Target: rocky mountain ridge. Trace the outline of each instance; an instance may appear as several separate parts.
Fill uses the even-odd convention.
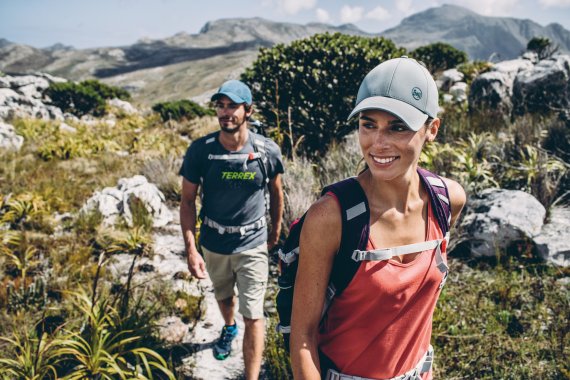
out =
[[[236,78],[256,59],[259,47],[269,47],[279,43],[286,43],[318,33],[333,32],[366,36],[376,36],[364,32],[351,24],[336,26],[318,23],[300,24],[274,22],[261,18],[234,18],[207,22],[198,34],[179,33],[164,39],[142,39],[129,46],[76,49],[60,44],[41,49],[0,39],[0,71],[8,73],[28,73],[43,72],[73,80],[97,78],[109,84],[122,87],[132,92],[137,101],[148,104],[189,97],[202,102],[224,80]],[[570,33],[557,23],[543,27],[529,20],[482,16],[459,6],[443,5],[413,15],[403,20],[400,25],[379,34],[409,49],[437,41],[447,42],[467,52],[472,59],[509,59],[518,56],[533,36],[546,36],[560,46],[562,50],[570,50]]]

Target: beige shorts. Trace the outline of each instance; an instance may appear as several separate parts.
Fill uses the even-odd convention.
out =
[[[268,272],[268,253],[267,244],[265,243],[260,246],[235,254],[230,255],[218,254],[211,251],[202,246],[202,250],[204,257],[208,273],[214,287],[214,291],[216,300],[223,300],[236,295],[234,286],[237,285],[239,305],[239,312],[245,317],[251,319],[261,319],[263,315],[264,298],[267,286]]]

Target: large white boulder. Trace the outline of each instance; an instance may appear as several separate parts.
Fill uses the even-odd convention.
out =
[[[23,145],[24,139],[22,136],[16,134],[16,132],[13,126],[9,124],[7,124],[0,122],[0,149],[14,150],[19,151]]]
[[[138,110],[130,103],[126,101],[121,100],[117,98],[107,100],[107,104],[118,109],[126,114],[130,115],[137,114]]]
[[[517,114],[521,115],[527,113],[542,113],[551,110],[566,110],[570,108],[570,55],[562,54],[557,54],[551,58],[542,60],[529,69],[519,72],[514,80],[513,89],[513,111]]]
[[[530,194],[516,190],[494,189],[486,189],[478,196],[469,199],[465,216],[462,221],[460,226],[473,256],[478,257],[487,256],[491,257],[500,254],[504,254],[510,247],[521,242],[532,242],[533,238],[540,233],[544,222],[546,211],[542,204]]]
[[[564,207],[554,207],[550,209],[547,223],[543,227],[541,232],[536,236],[534,240],[540,254],[544,260],[558,266],[570,266],[570,208]]]
[[[161,227],[166,225],[172,220],[172,216],[165,203],[165,198],[162,192],[153,184],[148,182],[144,176],[137,175],[130,178],[123,178],[118,181],[117,187],[109,187],[95,193],[86,203],[82,208],[82,212],[86,212],[91,210],[96,209],[101,213],[104,219],[104,223],[110,225],[114,224],[119,216],[123,216],[128,225],[133,226],[133,217],[131,208],[132,196],[138,198],[152,217],[154,227]]]
[[[532,62],[526,59],[516,59],[507,61],[500,62],[494,65],[491,70],[476,77],[472,82],[469,93],[469,104],[471,109],[476,110],[483,110],[488,109],[496,111],[505,115],[510,115],[513,107],[512,103],[513,85],[515,79],[518,73],[533,68]]]

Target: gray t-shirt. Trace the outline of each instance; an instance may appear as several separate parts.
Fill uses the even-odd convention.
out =
[[[179,174],[190,182],[202,185],[202,209],[200,213],[201,218],[205,216],[221,225],[230,226],[241,226],[253,223],[260,219],[266,212],[263,175],[261,159],[245,160],[225,160],[209,159],[209,155],[241,155],[255,152],[253,145],[254,138],[260,141],[264,141],[267,177],[272,180],[276,175],[284,172],[280,149],[276,143],[269,139],[249,131],[250,137],[242,150],[234,152],[227,151],[218,141],[218,131],[194,141],[187,151]],[[220,234],[218,230],[201,224],[199,243],[209,250],[217,253],[228,254],[238,253],[258,246],[267,240],[267,227],[247,231],[243,236],[239,233],[226,233]]]

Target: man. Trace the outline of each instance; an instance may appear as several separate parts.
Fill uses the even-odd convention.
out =
[[[224,83],[212,97],[221,131],[208,135],[193,142],[186,153],[180,172],[183,178],[180,218],[186,249],[189,270],[194,277],[201,279],[206,278],[206,267],[212,281],[216,299],[225,322],[220,337],[213,348],[214,356],[221,361],[231,354],[231,343],[238,333],[234,318],[236,299],[233,288],[236,284],[239,295],[239,311],[243,316],[245,327],[243,346],[246,379],[258,379],[264,344],[264,331],[263,307],[268,275],[268,251],[274,247],[279,238],[283,209],[283,196],[281,178],[283,171],[280,148],[272,141],[248,130],[248,119],[253,113],[251,90],[243,83],[234,79]],[[196,199],[200,185],[202,189],[201,225],[199,243],[202,249],[203,257],[198,253],[195,243]],[[268,234],[266,218],[267,190],[269,194],[269,212],[271,219],[271,229]]]

